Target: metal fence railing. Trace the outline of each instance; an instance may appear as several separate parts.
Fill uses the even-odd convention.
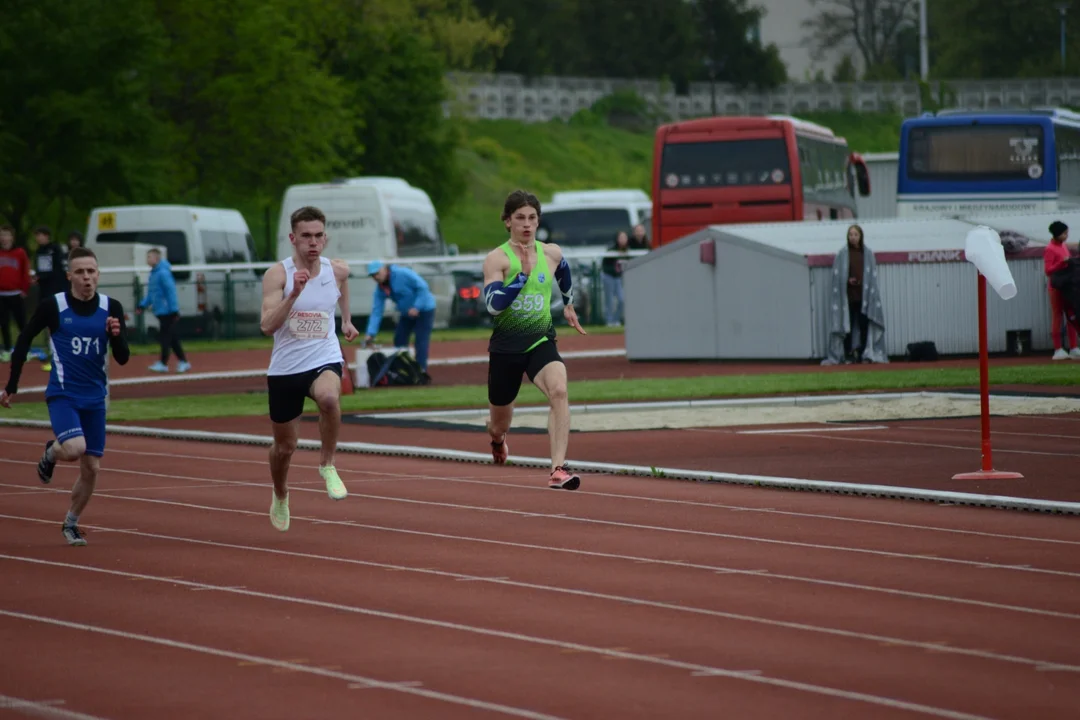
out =
[[[262,275],[274,262],[172,265],[181,309],[177,331],[186,339],[224,340],[260,336],[261,289]],[[482,299],[469,292],[458,296],[460,288],[482,282],[481,270],[485,254],[466,255],[382,258],[386,263],[412,266],[433,285],[438,284],[443,296],[437,295],[437,302],[451,302],[455,308],[467,300],[482,307]],[[150,268],[144,266],[100,267],[99,291],[119,300],[124,305],[131,342],[149,343],[156,337],[157,321],[152,312],[135,313],[136,308],[146,293]],[[606,301],[601,276],[604,257],[634,258],[646,254],[648,250],[630,250],[624,253],[567,249],[563,253],[571,265],[576,289],[575,305],[583,324],[603,324]],[[366,274],[366,266],[371,258],[350,259],[351,298],[359,302],[352,306],[353,322],[358,325],[369,316],[372,285]],[[444,317],[443,326],[474,324],[477,316],[486,320],[486,313],[475,313],[471,319],[437,307],[437,316]],[[562,301],[556,288],[553,298],[556,311]],[[386,323],[393,324],[396,314],[388,310]]]

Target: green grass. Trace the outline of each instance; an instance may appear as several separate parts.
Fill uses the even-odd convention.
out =
[[[553,192],[561,190],[610,188],[638,188],[650,193],[654,138],[652,133],[635,133],[610,127],[580,126],[558,121],[527,123],[505,120],[477,120],[464,122],[466,137],[459,159],[466,173],[468,191],[459,204],[442,218],[442,228],[447,241],[458,245],[463,253],[489,249],[505,240],[505,231],[499,220],[506,195],[514,189],[525,188],[537,194],[542,203],[549,201]],[[826,125],[845,138],[853,150],[861,152],[894,151],[898,149],[901,116],[897,114],[838,112],[800,114],[802,118]]]
[[[228,340],[193,340],[183,339],[183,346],[186,353],[195,356],[201,353],[225,351],[250,350],[264,350],[269,352],[272,346],[272,339],[265,337],[247,337]],[[475,340],[487,340],[491,334],[491,327],[453,328],[435,330],[432,334],[432,342]],[[155,355],[161,350],[155,342],[146,344],[132,344],[130,348],[133,355]],[[623,327],[586,326],[587,333],[596,335],[621,334]],[[386,344],[392,342],[393,330],[382,330],[376,340],[381,343]],[[565,332],[564,325],[559,325],[559,331]],[[353,343],[356,347],[360,340]]]
[[[693,399],[821,392],[913,390],[928,388],[972,387],[978,383],[977,369],[944,368],[930,369],[908,369],[838,372],[813,372],[570,382],[569,392],[572,403]],[[213,417],[260,416],[267,414],[265,393],[243,393],[113,401],[109,414],[111,422]],[[483,385],[443,387],[431,386],[360,391],[341,400],[346,412],[437,408],[485,407],[486,389]],[[991,367],[990,379],[993,384],[1029,384],[1060,387],[1080,385],[1080,377],[1072,366],[1041,365]],[[47,420],[44,403],[17,401],[4,417]],[[526,382],[519,397],[519,405],[544,404],[544,398],[536,388]],[[310,412],[316,409],[309,400],[305,408]]]

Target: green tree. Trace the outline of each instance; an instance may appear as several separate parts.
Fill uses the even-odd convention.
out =
[[[581,72],[588,62],[587,48],[581,37],[582,30],[577,21],[579,0],[533,0],[527,4],[520,0],[473,0],[478,12],[494,20],[509,30],[509,41],[499,52],[491,54],[491,68],[500,72],[515,73],[533,77],[543,75],[570,75]]]
[[[774,44],[762,46],[758,28],[764,12],[759,8],[750,6],[748,0],[690,0],[695,8],[699,36],[697,51],[704,67],[698,77],[714,76],[718,80],[732,83],[739,87],[755,86],[761,88],[775,87],[786,80],[786,69]]]
[[[160,67],[163,37],[149,0],[8,0],[0,27],[0,155],[4,166],[0,174],[0,214],[23,234],[49,212],[57,224],[69,222],[103,199],[128,197],[153,187],[162,169],[153,149],[163,137],[163,126],[149,102],[149,82]]]
[[[1051,77],[1062,73],[1059,45],[1060,16],[1055,3],[1014,0],[952,0],[946,3],[931,3],[928,8],[931,33],[930,58],[934,77],[954,79],[975,78]],[[1080,32],[1067,32],[1066,74],[1075,75],[1080,72]],[[1076,5],[1068,17],[1075,29],[1078,9]]]
[[[176,128],[168,151],[176,158],[177,196],[192,202],[229,204],[277,198],[287,184],[329,178],[341,167],[340,152],[356,147],[356,113],[349,105],[347,87],[329,72],[309,43],[316,18],[305,14],[300,3],[289,0],[235,0],[229,4],[208,0],[188,0],[183,3],[159,0],[159,14],[170,38],[169,59],[170,72],[157,83],[155,101]]]

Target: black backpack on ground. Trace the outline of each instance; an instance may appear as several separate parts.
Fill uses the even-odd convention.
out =
[[[381,352],[375,351],[367,358],[367,367],[372,387],[423,385],[429,384],[431,380],[427,373],[423,372],[416,360],[407,350],[401,350],[388,356]]]

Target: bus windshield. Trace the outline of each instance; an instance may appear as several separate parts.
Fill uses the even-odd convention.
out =
[[[583,208],[583,209],[543,211],[539,222],[538,239],[542,241],[570,247],[597,246],[608,246],[614,242],[619,231],[630,232],[632,223],[629,213],[626,209],[607,208]]]
[[[933,181],[987,181],[1036,180],[1042,176],[1044,169],[1044,143],[1043,128],[1038,125],[967,124],[931,127],[917,127],[910,130],[906,171],[910,180]]]
[[[664,146],[660,183],[662,189],[683,189],[771,185],[790,182],[790,171],[786,143],[782,138],[771,139],[678,143],[669,143]]]

